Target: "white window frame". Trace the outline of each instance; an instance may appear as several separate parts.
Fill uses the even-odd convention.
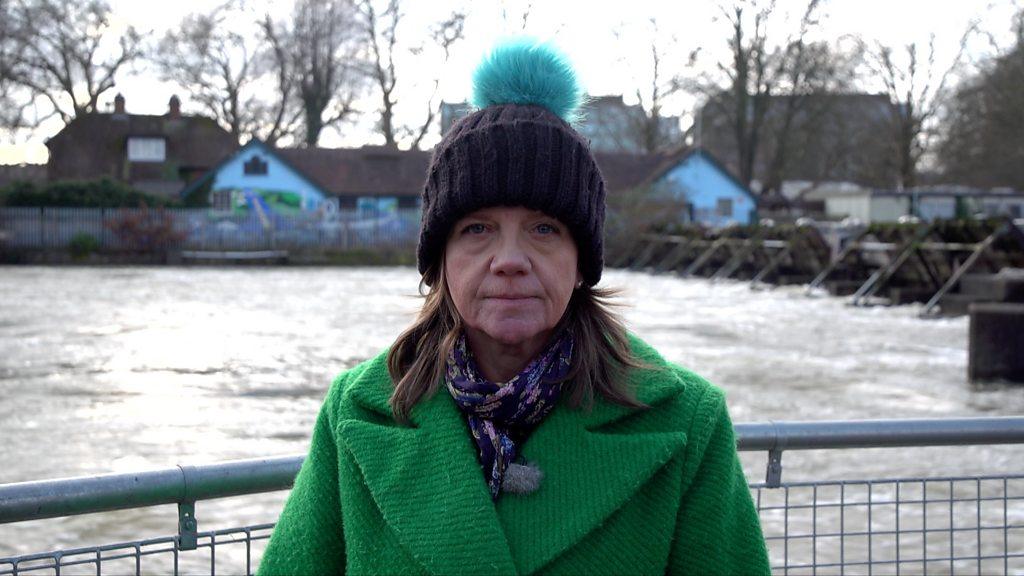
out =
[[[734,210],[734,203],[732,198],[726,198],[720,197],[716,199],[715,214],[719,217],[732,217]]]
[[[133,162],[164,162],[166,159],[166,142],[164,138],[156,137],[129,137],[128,142],[127,151],[128,161]]]

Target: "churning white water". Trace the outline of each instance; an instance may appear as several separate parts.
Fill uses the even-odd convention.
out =
[[[417,273],[412,268],[76,268],[0,267],[0,483],[124,471],[305,452],[318,407],[332,376],[387,347],[419,307]],[[971,386],[966,379],[967,319],[918,320],[916,307],[852,308],[839,298],[805,296],[800,287],[751,292],[746,284],[710,282],[608,270],[602,285],[622,288],[623,312],[631,329],[656,347],[667,358],[690,367],[726,390],[733,421],[800,420],[1007,415],[1024,413],[1024,390],[1004,385]],[[819,480],[1019,472],[1020,447],[785,453],[785,480]],[[174,534],[178,517],[175,506],[0,526],[0,556]],[[196,504],[200,530],[275,521],[285,492]],[[764,455],[743,454],[749,480],[763,478]]]

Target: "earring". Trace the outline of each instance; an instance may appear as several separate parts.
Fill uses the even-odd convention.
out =
[[[581,289],[584,283],[582,280],[580,280],[576,283],[575,288],[576,289]]]

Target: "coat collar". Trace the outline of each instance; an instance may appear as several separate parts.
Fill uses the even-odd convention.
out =
[[[417,404],[409,415],[414,427],[399,427],[393,422],[387,402],[392,387],[384,363],[380,357],[347,387],[347,395],[365,417],[346,418],[337,423],[339,437],[352,453],[385,520],[417,561],[433,574],[530,574],[540,569],[584,538],[620,507],[687,443],[679,419],[667,418],[665,409],[684,389],[671,371],[659,370],[661,377],[651,378],[651,370],[634,370],[631,379],[640,400],[652,408],[640,411],[596,400],[590,413],[560,404],[538,427],[523,445],[522,454],[529,461],[536,462],[544,474],[540,489],[529,495],[504,494],[493,504],[464,417],[444,389]],[[654,369],[664,369],[665,363],[656,353],[636,341],[633,350]]]

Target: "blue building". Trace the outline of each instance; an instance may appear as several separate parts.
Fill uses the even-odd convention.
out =
[[[216,210],[235,213],[256,211],[266,214],[274,213],[289,214],[320,209],[329,196],[320,186],[279,156],[274,150],[257,140],[252,140],[208,173],[203,178],[187,187],[181,194],[186,197],[201,191],[208,194],[207,202]]]
[[[431,153],[422,151],[404,151],[368,145],[357,149],[327,149],[321,148],[275,149],[257,140],[252,140],[183,191],[181,197],[207,204],[218,210],[238,213],[252,211],[279,214],[288,214],[344,210],[362,217],[377,217],[401,208],[416,208]]]
[[[663,197],[682,207],[677,219],[683,223],[696,223],[711,227],[719,227],[734,224],[750,224],[757,221],[757,197],[706,150],[684,147],[668,153],[640,155],[616,154],[594,154],[606,180],[607,194],[622,194],[632,191]]]
[[[716,227],[738,224],[751,224],[757,222],[757,200],[755,195],[734,177],[709,153],[702,149],[693,149],[682,155],[677,161],[669,163],[662,173],[654,175],[652,187],[656,192],[668,194],[674,199],[685,203],[687,207],[686,219],[691,222]]]

